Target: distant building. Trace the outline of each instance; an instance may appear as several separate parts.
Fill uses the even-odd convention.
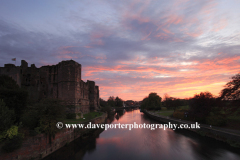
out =
[[[134,106],[135,104],[136,103],[132,100],[128,100],[126,101],[125,102],[126,106]]]
[[[65,104],[73,106],[71,112],[76,113],[87,113],[91,110],[95,110],[99,108],[99,87],[95,86],[95,82],[87,80],[87,82],[81,81],[81,65],[73,60],[63,61],[55,65],[49,66],[43,66],[37,69],[33,63],[29,68],[28,63],[24,60],[21,61],[21,66],[16,66],[13,64],[5,64],[4,67],[0,67],[0,75],[3,74],[7,75],[13,78],[17,83],[20,87],[26,89],[29,93],[29,98],[32,100],[37,101],[44,98],[57,98],[63,101]]]

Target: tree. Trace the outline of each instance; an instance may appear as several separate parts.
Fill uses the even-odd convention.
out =
[[[39,130],[49,136],[49,141],[51,144],[51,139],[55,137],[55,135],[59,129],[57,129],[56,124],[58,122],[62,122],[65,117],[66,113],[65,115],[66,108],[62,105],[60,100],[56,99],[44,99],[39,102],[40,103],[35,104],[32,108],[29,108],[26,112],[25,117],[23,117],[23,124],[31,129],[38,127],[39,127]]]
[[[162,98],[161,97],[156,94],[158,93],[150,93],[148,97],[144,98],[141,105],[141,109],[154,109],[156,110],[161,109],[161,102]]]
[[[108,102],[100,98],[100,104],[102,113],[103,112],[107,112],[108,116],[110,115],[111,111],[112,111],[110,105],[109,107]]]
[[[205,122],[207,116],[208,116],[212,109],[216,104],[216,100],[210,92],[202,92],[199,94],[195,94],[195,95],[190,101],[190,110],[189,114],[196,120],[201,122]]]
[[[175,112],[175,110],[176,108],[180,106],[182,106],[186,104],[185,100],[177,98],[171,97],[167,94],[165,94],[164,101],[163,100],[164,106],[166,106],[168,108],[173,108]]]
[[[231,81],[226,84],[224,89],[221,92],[221,96],[219,97],[223,100],[240,100],[240,73],[236,74],[235,76],[233,76]]]
[[[142,110],[145,109],[147,109],[148,99],[148,97],[145,97],[142,101],[141,106],[140,106]]]
[[[0,123],[1,121],[0,129],[0,133],[10,128],[13,124],[15,119],[14,115],[14,111],[9,109],[5,104],[2,99],[1,101],[0,99]]]
[[[114,96],[110,96],[108,100],[108,105],[112,107],[115,107],[115,100]]]
[[[23,125],[32,131],[37,127],[39,127],[39,123],[40,117],[41,116],[39,112],[39,109],[35,107],[37,106],[35,105],[32,107],[27,107],[27,109],[26,109],[21,117],[21,119],[20,119]]]
[[[0,142],[5,139],[5,140],[12,139],[16,136],[18,135],[18,127],[13,125],[15,120],[14,111],[15,110],[10,110],[5,104],[2,99],[1,101],[0,99],[0,123],[1,121],[0,130]]]
[[[15,80],[14,80],[10,77],[6,75],[1,75],[0,78],[0,99],[4,99],[3,100],[8,108],[9,106],[9,109],[13,109],[15,111],[16,115],[16,122],[19,122],[20,118],[22,115],[23,111],[25,108],[27,104],[28,92],[21,89],[20,89]]]
[[[177,99],[173,97],[170,97],[167,93],[163,96],[166,96],[164,98],[164,102],[163,102],[166,107],[169,108],[174,108],[174,111],[177,106],[174,104],[174,101]]]
[[[0,88],[15,89],[19,89],[19,87],[15,80],[10,77],[6,75],[0,75]]]
[[[101,108],[102,107],[106,107],[108,105],[106,101],[101,98],[99,98]]]
[[[123,106],[123,102],[122,99],[117,96],[115,99],[115,106],[118,107],[122,107]]]

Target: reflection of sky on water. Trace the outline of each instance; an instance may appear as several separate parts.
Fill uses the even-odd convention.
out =
[[[78,139],[66,146],[62,148],[45,158],[43,160],[67,160],[71,159],[78,160],[82,159],[85,160],[126,160],[146,160],[144,159],[163,160],[202,160],[239,160],[240,158],[239,150],[235,150],[229,147],[224,143],[205,137],[200,136],[187,130],[177,130],[165,129],[167,130],[159,129],[154,130],[146,129],[133,129],[130,131],[127,129],[109,129],[106,131],[98,130],[88,138],[82,139]],[[138,124],[158,123],[158,122],[151,120],[138,110],[136,110],[123,112],[118,110],[118,117],[114,116],[114,121],[110,120],[114,124],[132,124],[135,122]]]
[[[197,138],[192,138],[180,133],[175,132],[170,129],[165,130],[161,129],[152,130],[148,129],[133,129],[130,131],[127,129],[120,129],[109,129],[106,131],[102,132],[96,142],[96,148],[94,152],[90,153],[86,153],[83,158],[84,160],[93,159],[126,159],[124,160],[133,159],[176,159],[180,160],[205,159],[240,159],[240,156],[225,149],[220,146],[209,145],[206,141],[202,142]],[[151,121],[146,117],[138,110],[134,110],[126,113],[121,117],[117,120],[115,120],[111,123],[116,124],[120,123],[123,124],[133,124],[135,121],[137,124],[150,123],[156,123],[155,121]]]

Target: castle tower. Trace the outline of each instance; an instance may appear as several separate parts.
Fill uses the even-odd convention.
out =
[[[80,93],[80,89],[81,73],[81,65],[72,60],[68,61],[63,61],[58,64],[58,98],[65,101],[68,105],[77,105],[79,100],[77,94]]]
[[[95,82],[93,81],[91,81],[87,80],[88,85],[89,89],[89,102],[90,110],[97,110],[99,106],[99,101],[98,103],[99,99],[99,90],[98,86],[95,86]]]

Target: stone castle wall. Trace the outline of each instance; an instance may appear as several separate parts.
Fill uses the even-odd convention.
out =
[[[57,132],[54,139],[52,139],[52,143],[50,145],[49,140],[49,136],[48,138],[45,134],[41,134],[31,137],[26,137],[23,141],[22,147],[12,152],[8,153],[4,153],[0,151],[0,159],[3,160],[20,160],[33,159],[38,160],[42,159],[57,150],[61,148],[80,137],[82,137],[87,134],[89,134],[95,130],[93,129],[83,129],[85,128],[79,129],[68,128],[64,128],[60,130],[62,131]],[[107,113],[102,113],[104,114],[99,117],[97,117],[91,120],[92,125],[93,124],[99,124],[104,123],[107,117]],[[86,125],[90,123],[85,122],[85,126]]]
[[[44,98],[57,98],[64,101],[65,104],[73,106],[71,111],[77,113],[86,113],[92,110],[98,109],[99,105],[99,90],[98,86],[95,86],[95,81],[90,81],[84,82],[81,78],[81,65],[73,60],[63,61],[55,65],[49,66],[43,66],[37,69],[33,63],[29,68],[27,61],[21,60],[21,66],[16,66],[13,64],[5,64],[4,67],[0,67],[0,75],[3,74],[8,75],[14,79],[20,87],[26,89],[29,93],[29,98],[34,101],[38,101]]]

